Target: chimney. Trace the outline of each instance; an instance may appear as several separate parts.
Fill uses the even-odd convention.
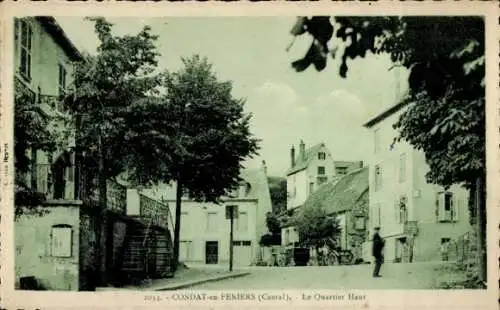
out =
[[[262,160],[262,169],[267,176],[267,168],[266,161],[264,160]]]
[[[290,153],[291,159],[291,167],[293,168],[295,165],[295,150],[294,145],[292,145]]]
[[[301,160],[305,160],[305,145],[303,141],[304,140],[301,140],[300,145],[300,154]]]

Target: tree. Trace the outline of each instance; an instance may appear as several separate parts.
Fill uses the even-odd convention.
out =
[[[404,102],[409,106],[401,115],[394,127],[400,131],[398,140],[406,140],[417,149],[422,150],[431,169],[427,176],[428,181],[447,187],[455,183],[463,183],[476,198],[476,208],[477,224],[480,258],[481,280],[486,280],[485,265],[486,258],[485,243],[485,199],[484,184],[486,172],[485,159],[485,103],[484,80],[485,76],[484,49],[484,20],[479,17],[462,16],[458,17],[418,17],[414,16],[396,17],[338,17],[332,18],[319,16],[310,18],[300,16],[292,30],[293,36],[309,33],[314,39],[305,57],[292,63],[293,67],[300,72],[312,65],[320,71],[326,67],[328,55],[334,56],[339,44],[335,44],[331,51],[328,46],[334,35],[346,47],[341,54],[339,75],[345,78],[348,70],[348,60],[366,56],[368,53],[377,54],[388,53],[396,66],[402,66],[410,70],[409,81],[410,91]]]
[[[207,59],[196,55],[181,60],[185,66],[176,72],[167,72],[163,75],[162,84],[164,95],[148,99],[153,109],[142,116],[150,118],[150,122],[139,122],[131,125],[133,131],[144,132],[145,144],[138,151],[139,165],[131,172],[132,178],[153,184],[175,182],[176,188],[176,205],[174,235],[174,255],[172,267],[175,271],[178,264],[181,220],[181,197],[187,193],[192,200],[221,203],[221,197],[227,195],[238,186],[241,180],[239,176],[243,160],[258,153],[258,139],[254,138],[249,129],[251,114],[247,115],[243,112],[244,100],[232,98],[232,83],[227,81],[219,81]]]
[[[266,224],[270,233],[273,235],[277,235],[280,234],[281,230],[280,222],[278,218],[275,213],[269,212],[266,215]]]
[[[328,214],[324,208],[316,204],[311,204],[301,208],[297,214],[293,216],[291,222],[297,229],[299,237],[300,243],[308,247],[313,247],[317,248],[324,244],[326,240],[331,238],[335,240],[341,231],[341,229],[337,218],[333,215]]]
[[[277,213],[281,211],[286,209],[287,198],[286,183],[286,179],[277,177],[269,177],[269,187],[271,198],[273,208],[273,212]]]
[[[99,211],[93,218],[93,226],[96,234],[95,265],[106,267],[95,272],[101,275],[100,281],[106,284],[111,261],[104,253],[109,254],[109,245],[106,237],[101,238],[101,233],[109,230],[106,213],[107,199],[107,180],[114,178],[134,166],[138,159],[133,157],[146,141],[143,133],[131,130],[132,126],[138,119],[148,121],[144,117],[137,118],[137,111],[147,111],[149,102],[145,98],[154,95],[159,79],[154,73],[157,63],[156,58],[158,54],[154,44],[157,37],[151,34],[149,27],[145,27],[136,35],[116,36],[112,34],[112,25],[103,18],[88,18],[96,24],[94,28],[99,40],[99,44],[96,55],[86,55],[85,60],[75,68],[73,89],[65,95],[64,102],[66,107],[75,118],[76,132],[76,159],[81,175],[77,175],[78,180],[85,179],[85,187],[78,195],[80,199],[87,199],[95,192],[94,184],[98,183]]]

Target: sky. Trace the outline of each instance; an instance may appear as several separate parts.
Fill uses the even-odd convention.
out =
[[[392,65],[387,55],[369,55],[363,59],[350,60],[347,78],[341,78],[338,74],[339,62],[329,57],[327,68],[319,73],[312,66],[304,72],[298,73],[291,67],[291,62],[304,56],[312,40],[309,36],[298,37],[289,51],[286,51],[293,38],[290,31],[295,21],[295,17],[176,17],[143,19],[127,17],[123,18],[106,18],[114,24],[113,30],[116,35],[136,34],[146,25],[151,26],[153,33],[158,35],[159,68],[176,71],[182,66],[181,58],[197,54],[208,58],[220,80],[233,80],[233,97],[246,99],[245,112],[252,113],[251,132],[261,140],[259,155],[245,163],[248,168],[257,168],[264,159],[270,176],[284,176],[290,165],[290,148],[303,140],[307,147],[324,141],[334,160],[368,160],[372,149],[372,134],[361,125],[395,103],[398,94],[407,89],[406,78],[407,72],[397,68],[389,70]],[[55,17],[76,47],[91,53],[95,53],[98,41],[91,22],[79,17]]]

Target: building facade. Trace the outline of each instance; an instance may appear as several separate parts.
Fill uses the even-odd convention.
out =
[[[262,235],[268,232],[266,221],[266,214],[272,211],[272,207],[266,170],[264,164],[261,169],[253,170],[244,170],[241,174],[242,181],[238,189],[229,197],[223,197],[223,202],[219,205],[212,203],[202,203],[191,200],[187,195],[182,198],[181,211],[180,243],[179,260],[186,263],[215,264],[225,264],[229,262],[230,232],[230,221],[226,214],[226,206],[238,206],[233,223],[233,254],[235,266],[248,266],[260,260],[260,249],[259,242]],[[170,186],[164,186],[154,191],[148,191],[148,195],[157,197],[169,205],[171,214],[175,214],[175,185]]]
[[[337,241],[337,245],[342,249],[351,251],[355,262],[362,260],[362,248],[367,236],[368,210],[369,202],[369,170],[367,166],[350,172],[340,178],[329,181],[309,196],[302,208],[318,207],[326,211],[327,214],[333,216],[338,220],[340,232],[337,236],[330,236]]]
[[[334,179],[338,179],[352,171],[362,167],[362,162],[356,161],[334,161],[330,152],[324,143],[320,143],[306,149],[305,143],[301,140],[297,155],[293,145],[290,151],[291,166],[287,173],[287,215],[291,216],[295,210],[304,204],[308,197],[324,184]],[[299,241],[296,228],[285,225],[282,230],[282,245],[286,245],[293,244]]]
[[[364,126],[373,132],[373,151],[370,164],[370,199],[369,210],[370,214],[369,227],[371,233],[376,226],[381,227],[381,236],[386,239],[385,256],[387,261],[405,262],[434,260],[440,258],[439,250],[442,243],[466,233],[470,229],[468,209],[468,191],[459,185],[455,185],[448,189],[433,184],[429,184],[426,180],[425,175],[429,170],[423,152],[416,150],[408,143],[403,141],[394,144],[394,139],[399,133],[392,127],[405,107],[405,104],[397,104],[369,121]],[[371,253],[371,241],[365,244],[364,252],[365,260],[372,260]]]
[[[75,173],[74,154],[68,150],[75,145],[74,136],[74,126],[70,116],[60,105],[59,98],[71,87],[75,61],[82,61],[82,56],[52,17],[26,17],[24,18],[16,18],[14,22],[14,89],[16,101],[21,105],[23,100],[30,100],[36,103],[48,119],[52,120],[49,124],[49,130],[63,139],[60,148],[50,153],[39,150],[27,149],[27,155],[31,162],[31,168],[27,174],[16,176],[23,179],[26,186],[45,194],[48,198],[71,200],[75,199]]]
[[[44,203],[42,216],[24,214],[15,219],[15,239],[16,255],[15,259],[16,287],[36,287],[57,290],[78,290],[80,286],[79,275],[80,221],[81,202],[75,200],[74,163],[74,156],[67,151],[74,143],[74,137],[70,134],[61,148],[50,154],[42,151],[27,148],[26,154],[31,162],[27,173],[16,172],[16,183],[43,194],[47,199]],[[52,17],[27,17],[14,19],[14,92],[15,104],[28,104],[22,100],[29,100],[38,106],[44,115],[50,119],[69,118],[58,105],[59,97],[67,88],[73,71],[74,62],[83,58]],[[54,131],[71,129],[72,127],[58,128],[59,123],[50,121],[49,128]]]

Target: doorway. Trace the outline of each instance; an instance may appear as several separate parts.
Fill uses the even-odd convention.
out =
[[[205,263],[208,264],[218,264],[218,241],[206,241],[205,252]]]

